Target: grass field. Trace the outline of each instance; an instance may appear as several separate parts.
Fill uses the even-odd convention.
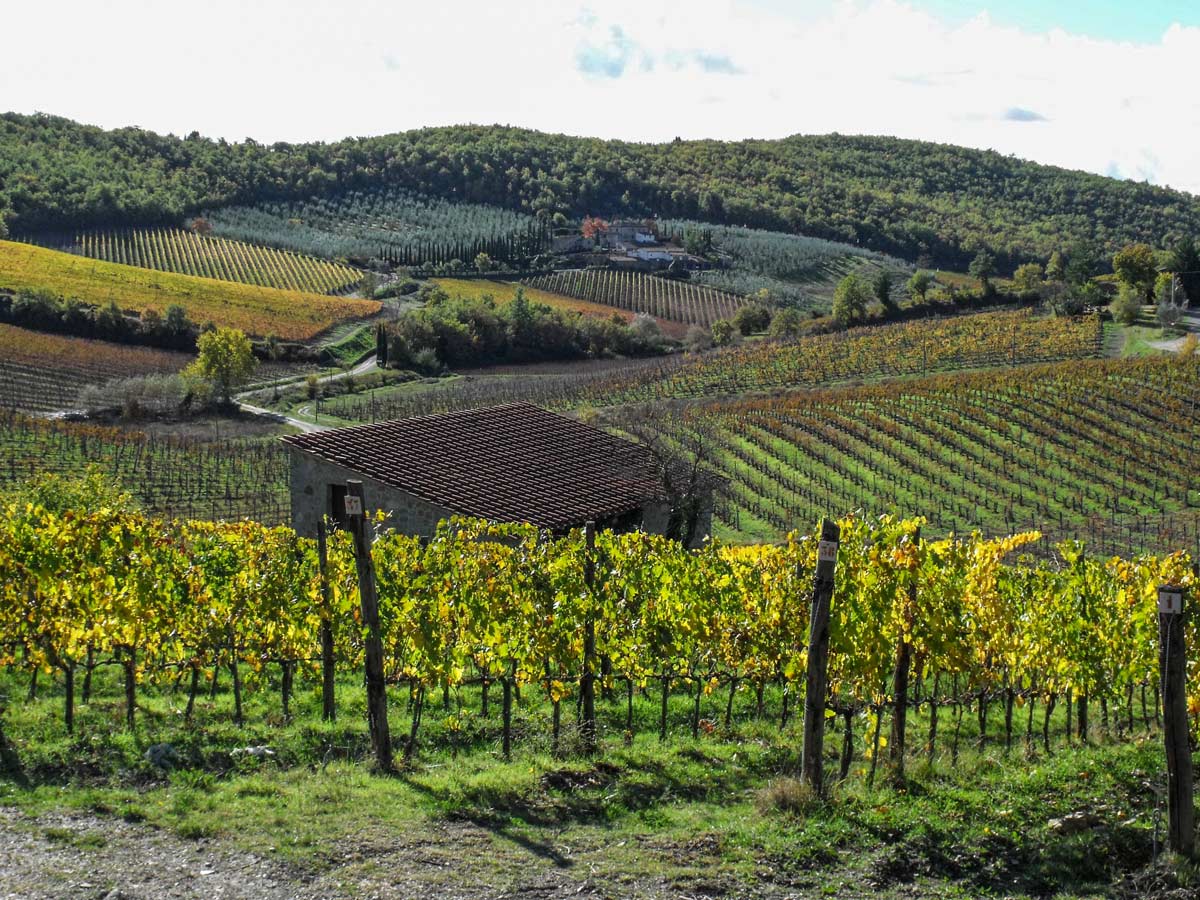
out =
[[[286,340],[309,340],[341,320],[370,317],[380,310],[379,302],[281,290],[169,273],[110,263],[14,242],[0,241],[0,287],[15,290],[40,290],[102,306],[114,301],[123,309],[140,312],[151,308],[161,314],[174,303],[183,307],[193,322],[238,328],[253,336],[275,335]]]
[[[187,354],[37,332],[0,323],[0,407],[30,411],[56,410],[73,407],[82,388],[115,378],[149,374],[162,374],[180,371],[193,357]]]
[[[361,280],[362,272],[345,264],[229,239],[201,235],[186,229],[157,227],[153,228],[129,228],[82,232],[67,236],[43,235],[34,238],[33,242],[50,249],[61,250],[100,260],[168,272],[280,289],[316,293],[334,293],[353,287]]]
[[[1150,866],[1158,812],[1152,788],[1163,780],[1161,741],[1149,716],[1121,739],[1095,726],[1088,747],[1066,737],[1062,703],[1048,722],[1049,750],[1041,744],[1041,703],[1032,740],[1026,740],[1023,708],[1009,749],[994,705],[991,739],[981,747],[974,709],[946,708],[932,757],[920,745],[931,725],[924,712],[909,714],[915,749],[904,788],[871,777],[869,721],[854,722],[855,761],[821,801],[794,785],[801,741],[796,716],[780,727],[780,694],[768,691],[765,717],[757,718],[751,691],[738,694],[729,727],[722,725],[724,698],[703,698],[701,712],[716,728],[691,738],[692,699],[685,690],[670,696],[667,741],[657,740],[658,688],[634,695],[634,735],[624,737],[625,697],[598,701],[602,755],[589,761],[572,744],[573,715],[564,709],[564,745],[558,753],[523,739],[510,763],[499,757],[500,709],[495,697],[485,716],[477,688],[430,704],[421,748],[412,765],[393,778],[369,775],[363,692],[357,678],[338,682],[339,721],[321,723],[319,686],[299,680],[289,719],[282,718],[272,673],[246,673],[246,725],[235,727],[229,673],[211,696],[205,683],[190,723],[181,713],[187,690],[143,690],[138,729],[123,731],[118,669],[98,668],[91,701],[78,707],[75,739],[62,731],[60,687],[43,675],[36,700],[26,703],[27,678],[0,673],[9,772],[0,774],[0,805],[38,844],[65,845],[85,860],[134,859],[121,834],[129,827],[171,835],[183,852],[200,846],[210,858],[226,849],[243,857],[233,871],[271,865],[299,896],[341,897],[445,894],[473,898],[503,893],[558,896],[743,897],[1014,898],[1146,897],[1149,884],[1192,884],[1189,867]],[[549,707],[531,690],[514,705],[513,729],[521,734],[545,733]],[[166,743],[177,753],[172,771],[157,770],[145,759],[149,746]],[[1091,816],[1096,826],[1072,833],[1056,830],[1053,819],[1074,813]],[[841,727],[829,730],[827,771],[837,775]],[[392,688],[392,715],[403,720],[403,690]],[[267,747],[271,756],[237,755],[245,747]]]

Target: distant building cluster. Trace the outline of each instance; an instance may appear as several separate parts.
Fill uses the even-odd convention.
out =
[[[587,254],[590,264],[603,263],[620,268],[660,270],[675,266],[691,270],[706,268],[707,261],[690,253],[659,234],[657,224],[652,220],[622,220],[610,222],[587,220],[583,229],[562,229],[552,237],[552,253],[563,255]]]

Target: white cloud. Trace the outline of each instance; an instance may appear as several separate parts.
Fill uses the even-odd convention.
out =
[[[829,132],[887,134],[983,147],[1059,165],[1156,181],[1200,193],[1200,103],[1193,90],[1200,67],[1200,28],[1171,27],[1153,44],[1118,43],[1055,31],[1038,35],[999,25],[984,14],[955,26],[897,0],[837,0],[793,14],[785,4],[700,0],[685,5],[665,0],[580,0],[551,4],[442,0],[435,4],[400,4],[383,0],[218,0],[178,6],[139,0],[21,5],[5,12],[6,54],[0,73],[0,104],[15,110],[52,112],[107,126],[139,124],[154,130],[273,140],[325,139],[460,122],[507,123],[570,133],[643,140],[689,137],[741,138]]]

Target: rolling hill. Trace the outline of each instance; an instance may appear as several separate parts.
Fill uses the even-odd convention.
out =
[[[1200,199],[1181,192],[1028,162],[993,152],[888,137],[798,136],[769,141],[677,141],[665,144],[643,144],[572,137],[499,126],[453,126],[323,144],[216,143],[194,133],[183,139],[132,128],[107,131],[51,116],[0,115],[0,202],[12,231],[180,222],[188,214],[221,206],[307,198],[363,188],[396,187],[438,198],[488,204],[531,213],[660,215],[806,234],[961,269],[981,245],[992,248],[1004,268],[1083,240],[1110,250],[1129,241],[1161,242],[1170,237],[1200,232]]]

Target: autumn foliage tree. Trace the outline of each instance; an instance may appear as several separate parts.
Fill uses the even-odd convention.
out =
[[[250,340],[242,331],[230,328],[219,328],[201,334],[198,340],[198,357],[184,372],[185,377],[206,384],[222,404],[231,402],[233,393],[247,381],[257,367]]]
[[[595,217],[588,216],[583,219],[581,229],[582,235],[588,239],[593,239],[597,238],[599,234],[607,228],[609,223],[602,219]]]

